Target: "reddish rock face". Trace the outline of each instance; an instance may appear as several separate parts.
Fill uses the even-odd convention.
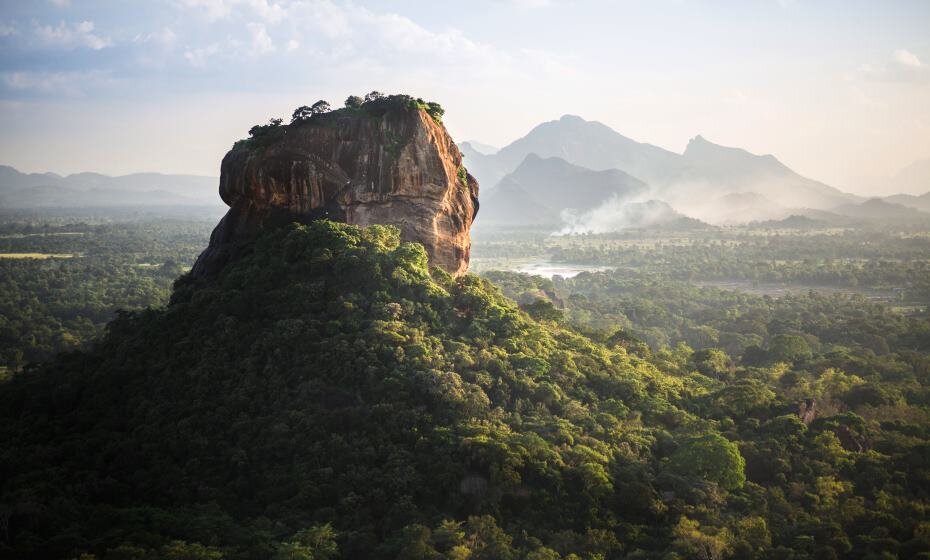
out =
[[[462,170],[462,155],[442,124],[435,122],[423,109],[394,110],[380,117],[327,115],[302,124],[280,127],[273,136],[239,143],[222,159],[219,195],[231,208],[212,233],[209,247],[200,255],[192,271],[194,277],[214,274],[233,256],[239,247],[265,228],[296,221],[303,222],[324,218],[361,226],[376,224],[396,225],[401,231],[402,240],[423,243],[432,263],[457,276],[467,271],[470,251],[470,227],[478,209],[478,182]]]

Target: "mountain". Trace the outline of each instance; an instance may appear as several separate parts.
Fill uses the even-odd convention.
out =
[[[431,105],[422,104],[406,95],[393,95],[369,101],[356,108],[346,108],[307,117],[287,125],[267,125],[254,128],[251,138],[237,142],[221,161],[220,194],[230,209],[211,235],[210,245],[196,261],[192,273],[198,276],[214,274],[240,250],[247,250],[252,238],[270,225],[326,218],[363,226],[388,223],[400,226],[402,239],[423,244],[433,264],[457,275],[467,271],[471,244],[468,230],[478,211],[478,183],[463,167],[461,154]]]
[[[467,149],[486,155],[492,155],[499,151],[498,147],[493,146],[472,140],[458,144],[463,151]]]
[[[114,177],[93,173],[81,173],[64,176],[51,173],[35,174],[24,174],[9,166],[0,166],[0,207],[15,208],[56,207],[60,208],[75,207],[141,206],[160,205],[216,205],[220,203],[216,193],[217,179],[212,177],[185,175],[169,175],[154,173],[139,173]]]
[[[647,191],[647,184],[619,170],[613,169],[595,171],[578,166],[556,157],[543,158],[535,154],[529,154],[515,171],[503,178],[492,192],[487,195],[479,224],[518,226],[557,226],[562,223],[562,214],[567,211],[584,212],[592,209],[615,197],[626,199]]]
[[[527,135],[500,149],[495,155],[478,158],[477,166],[467,157],[466,163],[479,180],[487,184],[494,184],[505,175],[516,168],[530,153],[542,157],[558,157],[576,165],[595,170],[619,169],[646,182],[658,182],[676,171],[680,159],[677,154],[648,144],[642,144],[621,135],[603,124],[585,120],[578,116],[566,115],[557,120],[544,123],[533,128]]]
[[[793,214],[785,218],[778,220],[770,220],[760,221],[752,224],[760,228],[767,229],[789,229],[793,230],[818,229],[830,227],[830,222],[816,219],[803,215]]]
[[[30,188],[18,189],[0,197],[0,206],[10,208],[71,208],[173,205],[190,206],[206,204],[205,200],[185,197],[173,192],[157,190],[149,191],[133,191],[117,189],[96,189],[82,190],[59,186],[35,186]]]
[[[615,557],[627,543],[661,552],[678,517],[667,518],[661,492],[673,492],[693,504],[743,488],[745,460],[714,426],[679,408],[682,394],[707,390],[689,377],[669,376],[622,348],[598,345],[551,318],[555,310],[536,305],[533,312],[551,319],[536,320],[501,295],[498,289],[473,275],[457,278],[429,266],[423,246],[401,242],[398,228],[377,226],[366,229],[323,220],[263,231],[245,253],[210,278],[181,277],[167,308],[121,314],[90,352],[72,354],[0,384],[0,499],[7,524],[1,545],[10,558],[75,558],[89,552],[100,558],[466,558],[544,558],[551,546],[578,556],[594,545]],[[638,525],[623,530],[623,544],[613,533],[619,518]],[[433,546],[445,551],[459,547],[455,555],[427,554]]]
[[[930,159],[925,159],[913,163],[898,172],[889,182],[891,189],[903,193],[917,195],[930,191]]]
[[[795,208],[829,209],[838,205],[858,202],[860,198],[816,181],[800,176],[771,155],[759,156],[738,148],[725,147],[709,142],[700,135],[690,141],[682,157],[685,164],[672,183],[661,187],[671,196],[704,198],[708,196],[742,192],[759,194],[781,206]]]
[[[930,213],[922,212],[913,208],[899,204],[888,202],[881,199],[874,198],[860,204],[845,205],[832,209],[834,213],[871,222],[885,223],[892,222],[897,224],[918,223],[930,223]]]
[[[887,202],[901,205],[925,212],[930,212],[930,192],[919,195],[899,194],[886,197],[883,199]]]
[[[524,136],[492,155],[486,155],[473,150],[465,151],[465,165],[484,185],[495,185],[515,169],[530,154],[546,157],[558,157],[572,164],[594,170],[618,169],[649,184],[652,198],[665,201],[682,213],[703,219],[712,219],[717,214],[743,221],[786,217],[787,213],[772,215],[772,208],[810,208],[826,210],[839,205],[859,202],[863,199],[799,175],[770,155],[759,156],[738,148],[720,146],[698,136],[691,140],[682,155],[625,137],[600,122],[587,121],[578,116],[566,115],[558,120],[540,124]],[[758,204],[750,207],[742,201],[739,209],[718,208],[699,213],[690,212],[696,207],[707,206],[708,201],[741,193],[759,195]],[[747,219],[739,219],[744,212]]]

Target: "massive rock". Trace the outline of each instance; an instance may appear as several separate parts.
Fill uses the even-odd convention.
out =
[[[410,104],[390,107],[387,111],[339,110],[287,126],[265,127],[261,134],[237,143],[225,156],[221,165],[220,196],[231,207],[212,233],[209,246],[197,260],[191,273],[195,276],[214,275],[261,230],[294,221],[303,222],[325,218],[356,225],[389,224],[400,228],[402,240],[423,243],[432,263],[457,276],[467,271],[470,251],[470,228],[478,209],[478,182],[462,167],[462,155],[443,125],[423,109]]]

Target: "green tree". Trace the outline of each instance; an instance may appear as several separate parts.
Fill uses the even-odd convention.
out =
[[[327,101],[323,100],[319,100],[310,107],[310,111],[313,115],[326,113],[331,111],[331,106]]]
[[[735,366],[726,352],[717,348],[707,348],[695,352],[690,359],[695,369],[702,374],[715,379],[722,380],[731,377]]]
[[[790,363],[810,359],[813,353],[808,342],[804,337],[797,335],[790,335],[784,334],[774,336],[769,343],[768,355],[770,360],[774,362],[786,362]]]
[[[712,434],[691,440],[682,445],[670,458],[669,468],[677,474],[689,477],[696,477],[716,483],[722,487],[731,490],[741,488],[745,482],[745,461],[736,445],[718,434]]]
[[[302,122],[308,120],[312,116],[313,112],[310,106],[303,105],[298,107],[293,111],[291,120],[291,124]]]

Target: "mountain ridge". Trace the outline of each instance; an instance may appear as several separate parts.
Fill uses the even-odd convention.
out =
[[[218,178],[208,176],[143,172],[114,176],[93,172],[83,172],[66,175],[51,173],[24,173],[11,166],[0,165],[0,205],[12,208],[55,207],[82,207],[93,206],[170,204],[213,205],[221,204],[217,191]]]

